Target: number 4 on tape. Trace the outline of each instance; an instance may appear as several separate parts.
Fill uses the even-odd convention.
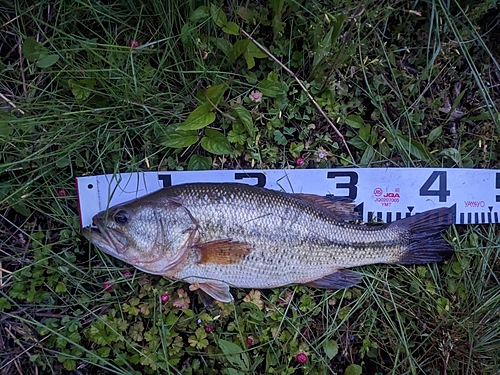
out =
[[[439,202],[447,202],[447,197],[451,195],[450,190],[447,189],[447,171],[434,171],[420,189],[419,193],[421,197],[422,196],[436,196],[439,198]],[[438,179],[438,190],[431,190],[432,185],[437,181]]]

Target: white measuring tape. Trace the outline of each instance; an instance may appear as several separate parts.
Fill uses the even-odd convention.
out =
[[[500,171],[471,169],[395,168],[381,169],[311,169],[289,170],[256,170],[186,171],[131,173],[82,177],[77,178],[77,185],[82,228],[91,225],[93,216],[99,212],[119,203],[134,199],[168,186],[193,182],[239,182],[294,193],[304,193],[345,197],[353,200],[364,221],[376,220],[389,222],[438,207],[455,207],[455,224],[477,224],[500,223]]]

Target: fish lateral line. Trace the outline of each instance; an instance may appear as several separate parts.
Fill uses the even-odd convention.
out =
[[[274,215],[271,213],[265,213],[267,214],[263,214],[256,217],[251,218],[243,222],[243,223],[247,223],[251,222],[268,217]]]

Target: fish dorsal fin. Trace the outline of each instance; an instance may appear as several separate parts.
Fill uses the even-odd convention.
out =
[[[251,250],[249,243],[234,241],[231,239],[224,239],[222,240],[216,240],[200,244],[196,246],[199,252],[200,256],[198,264],[214,264],[225,265],[238,263],[243,260],[246,255],[250,254]]]
[[[192,291],[200,289],[207,294],[216,300],[223,302],[231,302],[233,299],[232,294],[231,296],[229,285],[223,282],[217,281],[208,281],[204,282],[196,282],[190,285],[189,289]]]
[[[360,282],[363,277],[363,275],[357,272],[352,271],[343,269],[342,269],[316,280],[306,283],[305,285],[318,288],[329,289],[342,289],[350,287],[356,285]]]
[[[291,195],[296,198],[308,203],[309,204],[320,208],[333,216],[337,221],[353,221],[359,219],[359,214],[354,211],[355,206],[352,200],[344,197],[326,196],[322,196],[311,194],[296,193]]]

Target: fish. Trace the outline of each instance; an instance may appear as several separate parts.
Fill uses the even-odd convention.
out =
[[[237,183],[189,183],[167,187],[145,196],[104,210],[93,217],[93,226],[84,228],[84,236],[103,252],[131,265],[144,272],[186,282],[191,290],[199,289],[218,301],[229,302],[234,300],[229,287],[267,289],[296,284],[325,289],[342,289],[356,285],[361,282],[363,275],[349,268],[372,264],[418,264],[442,261],[453,254],[453,249],[441,234],[454,222],[454,209],[445,207],[437,208],[383,225],[371,225],[361,224],[353,202],[344,198],[285,192]]]

